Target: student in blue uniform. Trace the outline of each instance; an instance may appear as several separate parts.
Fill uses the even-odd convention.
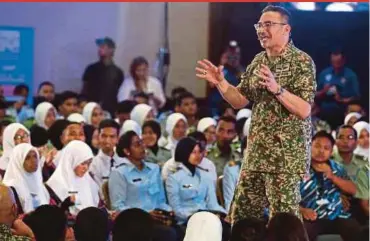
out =
[[[217,201],[214,184],[205,171],[198,167],[198,166],[202,160],[201,149],[199,143],[193,138],[186,137],[180,140],[175,151],[175,159],[181,163],[178,171],[169,176],[166,182],[166,189],[169,202],[175,213],[176,218],[180,224],[185,224],[191,215],[192,215],[200,210],[205,210],[214,211],[222,213],[226,213],[226,210],[219,205]]]
[[[132,208],[139,208],[149,213],[156,222],[155,229],[155,236],[154,241],[172,241],[176,240],[176,230],[172,227],[173,213],[171,207],[166,203],[166,199],[163,184],[160,173],[160,169],[157,164],[151,163],[145,161],[145,149],[142,140],[134,131],[130,131],[121,136],[116,149],[118,156],[128,159],[129,162],[123,163],[112,170],[109,179],[109,193],[112,209],[116,211],[121,211]]]

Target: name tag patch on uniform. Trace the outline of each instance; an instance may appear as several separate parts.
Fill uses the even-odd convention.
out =
[[[191,189],[193,185],[191,184],[185,184],[181,187],[189,189],[190,187]]]
[[[138,182],[143,180],[140,178],[136,178],[138,179],[133,179],[133,182]]]

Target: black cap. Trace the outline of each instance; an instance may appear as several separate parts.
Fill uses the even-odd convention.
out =
[[[99,46],[103,45],[107,45],[110,49],[111,48],[115,49],[116,48],[116,44],[115,43],[111,38],[107,37],[103,38],[96,39],[95,43],[97,43],[95,44]]]

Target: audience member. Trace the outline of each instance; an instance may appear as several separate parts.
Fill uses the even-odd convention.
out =
[[[362,117],[360,113],[352,112],[350,113],[345,117],[344,122],[345,125],[349,125],[352,126]]]
[[[99,189],[97,185],[91,177],[88,172],[90,166],[93,158],[93,153],[87,144],[81,141],[71,141],[62,151],[60,158],[60,162],[55,171],[46,183],[47,187],[53,192],[49,195],[53,197],[51,198],[60,199],[56,201],[58,203],[70,197],[74,201],[74,205],[68,209],[72,215],[77,215],[78,212],[88,207],[97,207],[99,203]]]
[[[42,102],[36,107],[35,114],[35,121],[37,125],[47,130],[51,127],[51,125],[55,122],[57,113],[55,108],[51,103],[47,102]]]
[[[143,92],[138,92],[133,95],[133,101],[134,101],[138,104],[145,104],[149,105],[150,103],[150,99],[149,95]]]
[[[367,114],[365,108],[364,108],[359,100],[354,100],[350,102],[349,102],[345,113],[343,114],[348,115],[349,113],[356,112],[362,115],[362,116],[366,116]]]
[[[315,241],[318,235],[323,234],[340,234],[344,241],[354,240],[354,236],[360,233],[360,227],[356,220],[351,218],[349,213],[345,211],[341,198],[341,192],[351,195],[356,194],[356,186],[349,178],[344,168],[340,165],[329,159],[335,142],[331,135],[323,131],[317,133],[312,139],[312,160],[309,175],[301,183],[300,190],[302,198],[300,205],[300,210],[305,221],[304,222],[310,241]]]
[[[355,123],[353,127],[356,130],[358,142],[357,148],[355,149],[354,154],[356,154],[364,157],[369,158],[369,151],[370,153],[369,144],[369,139],[370,127],[369,123],[362,121]]]
[[[30,132],[21,124],[17,123],[13,123],[5,127],[3,134],[3,153],[0,159],[0,175],[3,177],[9,163],[10,159],[10,157],[15,146],[22,143],[30,143],[30,137],[29,139]]]
[[[71,91],[63,91],[57,98],[57,107],[59,114],[61,118],[67,119],[70,114],[79,112],[78,111],[78,95],[75,93]]]
[[[248,218],[250,219],[244,219],[239,221],[233,225],[231,233],[230,241],[264,241],[265,239],[266,227],[264,221],[258,219],[252,218]]]
[[[161,128],[159,123],[153,120],[150,120],[145,122],[142,128],[142,135],[143,143],[146,149],[146,160],[149,162],[155,163],[162,167],[164,163],[170,159],[171,157],[171,152],[163,147],[159,147],[158,144],[159,139],[161,136]]]
[[[78,213],[74,227],[76,241],[107,241],[109,236],[108,213],[102,210],[95,207],[89,207],[84,209]]]
[[[125,121],[130,119],[130,114],[136,104],[134,101],[126,100],[123,101],[118,103],[115,114],[116,120],[120,125],[121,126],[123,125]]]
[[[107,111],[113,116],[117,103],[117,94],[120,87],[122,83],[124,78],[124,74],[122,70],[114,63],[113,58],[116,47],[116,45],[112,39],[107,37],[101,39],[97,39],[96,42],[98,49],[99,61],[95,63],[89,65],[85,70],[82,77],[83,83],[83,87],[81,93],[83,95],[89,100],[100,104],[102,108]]]
[[[3,183],[9,187],[11,187],[18,203],[18,213],[21,214],[31,212],[41,205],[48,204],[50,203],[50,196],[43,183],[41,170],[42,166],[37,149],[27,143],[23,143],[18,145],[13,149],[8,167],[3,178]]]
[[[346,106],[352,101],[359,99],[360,95],[358,79],[356,74],[352,70],[345,66],[346,60],[343,50],[334,50],[330,56],[331,66],[323,70],[319,75],[316,97],[319,101],[320,109],[320,118],[329,122],[332,128],[335,128],[341,124],[342,124],[343,116]]]
[[[222,214],[226,213],[225,209],[218,204],[215,190],[215,186],[211,179],[206,174],[204,170],[198,167],[202,160],[202,154],[199,143],[194,138],[186,137],[180,140],[176,148],[175,156],[175,160],[181,163],[181,167],[173,174],[169,175],[166,181],[166,188],[168,201],[175,213],[176,218],[179,224],[184,225],[193,214],[201,210],[213,211]]]
[[[218,123],[216,130],[216,141],[209,151],[207,157],[208,158],[215,163],[216,168],[218,176],[222,175],[225,166],[228,162],[233,160],[236,161],[242,157],[238,151],[239,146],[232,144],[232,142],[236,135],[236,120],[231,117],[221,117]]]
[[[161,82],[156,78],[149,75],[149,63],[144,57],[140,56],[133,59],[130,66],[130,77],[124,80],[118,92],[117,97],[118,101],[129,100],[134,100],[135,94],[140,93],[145,93],[149,98],[149,104],[153,109],[156,115],[158,109],[162,108],[165,104],[166,100]]]
[[[192,93],[188,92],[184,92],[184,93],[179,94],[175,101],[175,112],[183,114],[186,118],[188,123],[189,132],[192,132],[196,130],[197,126],[199,120],[197,116],[198,112],[198,105],[195,97]]]
[[[86,122],[86,124],[91,125],[96,128],[98,128],[100,123],[104,118],[103,111],[99,104],[98,104],[94,102],[89,102],[84,106],[82,114]]]
[[[145,121],[151,120],[155,118],[154,112],[152,107],[146,104],[139,104],[135,106],[131,112],[130,117],[130,119],[136,122],[137,122],[141,128]]]
[[[32,231],[24,222],[20,220],[16,220],[17,216],[17,205],[13,194],[10,188],[7,187],[0,183],[0,240],[8,241],[32,241],[35,237]]]
[[[121,136],[130,131],[134,131],[140,138],[142,135],[142,129],[140,125],[136,122],[132,120],[126,120],[122,126],[119,136],[121,137]]]
[[[224,101],[219,102],[218,112],[218,116],[221,117],[227,117],[236,118],[236,111],[230,104],[223,100]]]
[[[214,119],[210,117],[205,117],[207,118],[203,118],[198,122],[197,131],[204,133],[205,136],[207,140],[207,145],[206,147],[207,151],[209,150],[216,141],[216,129],[217,123]]]
[[[31,119],[34,117],[34,110],[30,107],[27,104],[27,99],[29,92],[29,87],[23,84],[20,84],[15,87],[13,91],[13,95],[19,97],[20,97],[20,99],[15,101],[12,105],[12,106],[7,109],[6,114],[16,119],[16,121],[22,123]]]
[[[65,214],[62,209],[56,206],[48,205],[42,205],[32,212],[24,217],[23,221],[30,227],[34,234],[37,241],[65,241],[67,232],[67,219]]]
[[[55,98],[55,88],[53,83],[46,81],[41,83],[40,82],[37,93],[37,97],[42,97],[48,102],[52,104]]]
[[[117,153],[121,158],[126,158],[128,162],[123,163],[111,172],[109,179],[109,193],[112,209],[118,211],[122,211],[131,208],[139,208],[149,212],[150,216],[156,221],[154,228],[154,241],[165,241],[176,240],[176,233],[175,229],[171,227],[173,216],[172,208],[166,202],[166,198],[163,183],[160,173],[160,169],[157,164],[151,163],[145,161],[145,149],[141,139],[135,132],[129,131],[121,137],[117,146]]]
[[[99,150],[99,130],[91,125],[84,125],[83,128],[85,136],[86,144],[88,144],[92,151],[94,155],[97,155]]]
[[[67,119],[67,120],[71,122],[78,123],[84,126],[86,124],[86,120],[82,114],[78,113],[73,113],[69,115]]]
[[[125,161],[116,154],[115,148],[118,142],[119,128],[119,124],[114,121],[115,120],[104,120],[100,123],[98,131],[98,140],[100,149],[97,155],[93,158],[92,164],[90,168],[90,172],[98,185],[101,189],[103,183],[109,179],[110,174],[113,169]]]
[[[309,241],[306,231],[303,224],[301,220],[293,214],[289,213],[277,213],[270,221],[268,225],[266,241]]]
[[[183,114],[179,113],[173,113],[167,118],[165,131],[166,131],[167,136],[166,141],[163,142],[165,143],[160,143],[160,146],[162,146],[166,149],[170,151],[173,156],[177,143],[184,137],[185,137],[188,129],[188,125],[186,117]]]
[[[133,209],[128,209],[121,212],[115,220],[114,226],[112,231],[113,241],[152,241],[154,234],[154,221],[150,214],[141,209],[135,208],[131,208]]]
[[[198,212],[191,216],[189,220],[186,228],[186,232],[185,236],[184,241],[222,241],[222,235],[223,231],[222,224],[219,218],[215,215],[211,213],[207,212]]]

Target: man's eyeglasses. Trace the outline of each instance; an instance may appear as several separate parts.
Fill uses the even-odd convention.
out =
[[[267,22],[262,22],[255,24],[254,23],[254,27],[257,31],[258,30],[261,28],[267,28],[267,29],[274,25],[288,25],[285,23],[281,23],[269,21],[265,21]]]
[[[16,140],[23,141],[28,139],[29,137],[29,135],[27,134],[23,134],[25,135],[15,135],[14,139]]]
[[[354,135],[344,136],[341,135],[337,137],[338,140],[342,140],[342,141],[346,139],[347,140],[354,140],[355,138],[355,136]]]

